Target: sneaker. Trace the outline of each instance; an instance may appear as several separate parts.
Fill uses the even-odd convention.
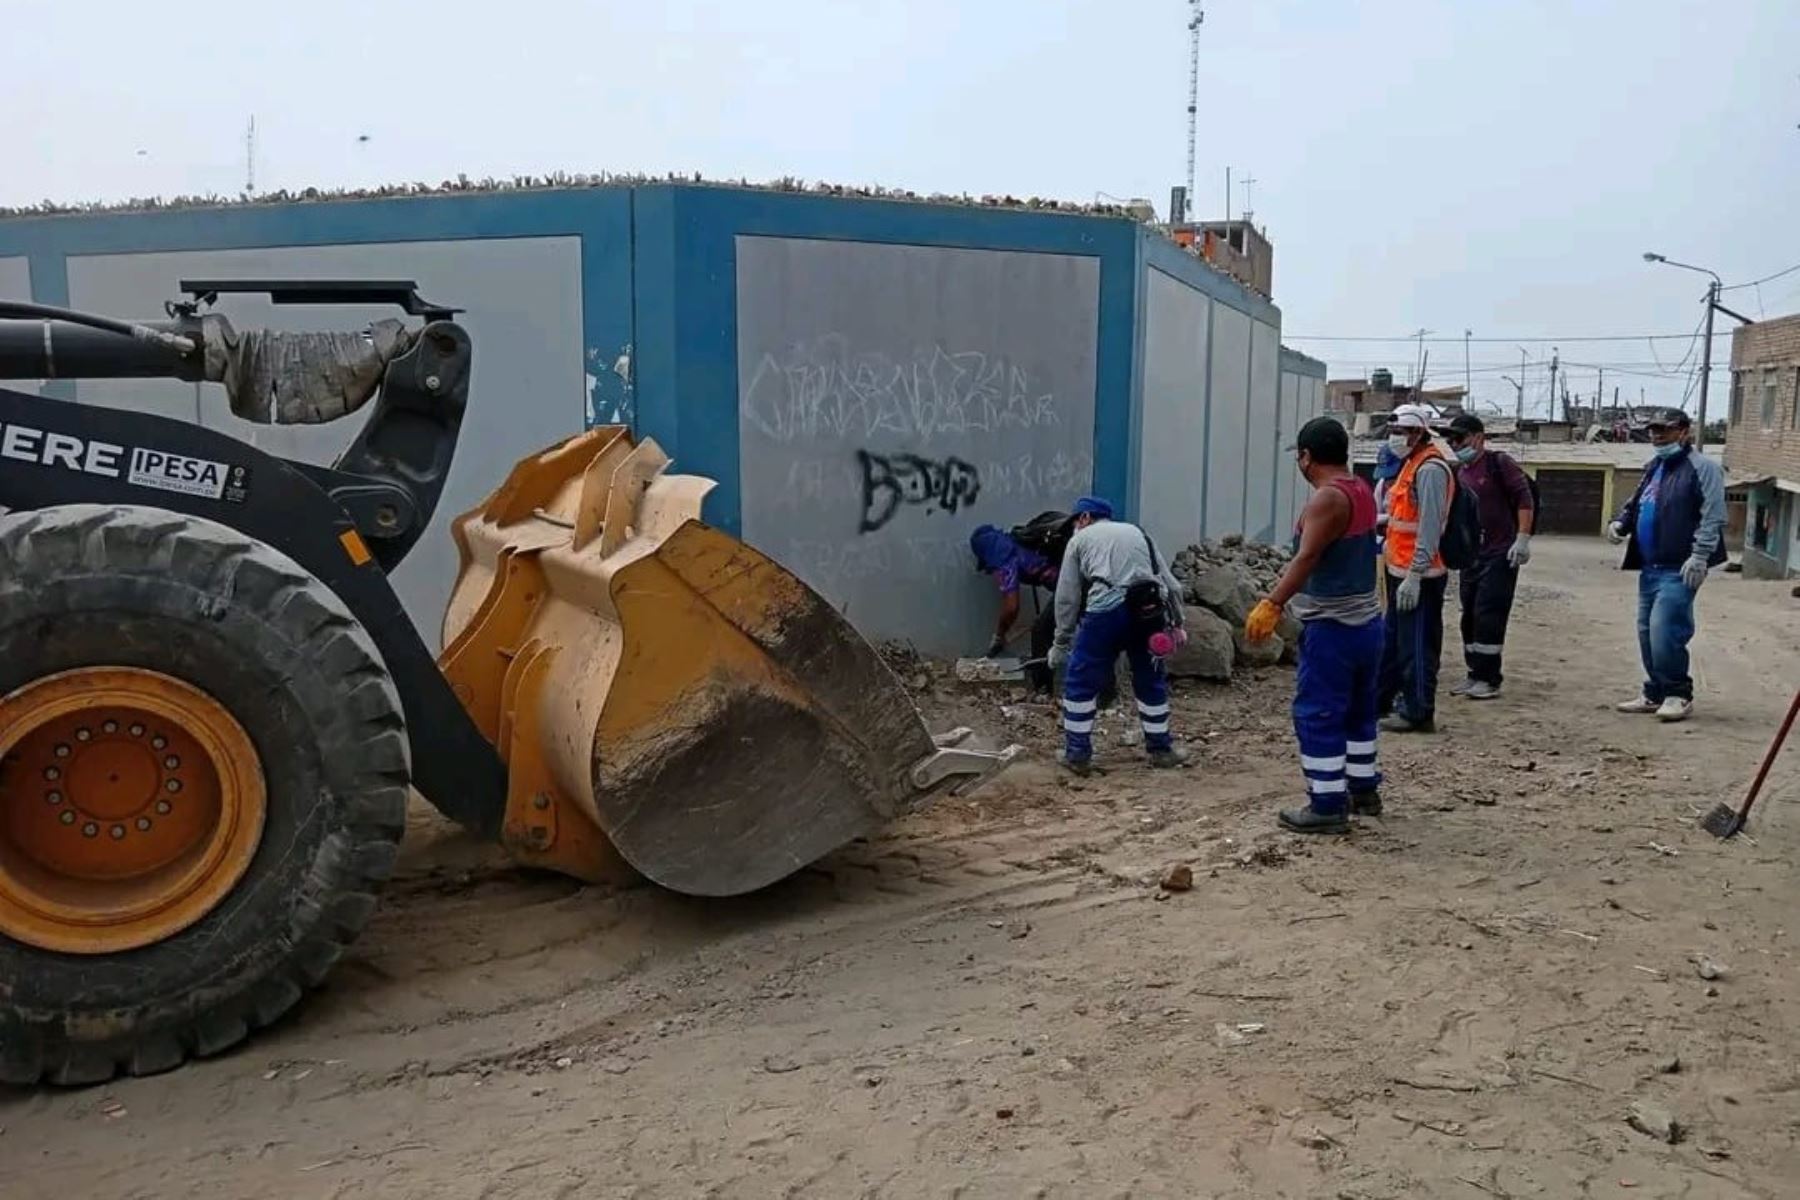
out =
[[[1059,757],[1059,765],[1074,774],[1080,776],[1089,776],[1093,770],[1091,758],[1073,759],[1065,754]]]
[[[1351,812],[1359,816],[1380,816],[1383,809],[1382,799],[1378,791],[1360,793],[1352,793],[1350,799]]]
[[[1501,686],[1480,679],[1471,683],[1464,693],[1470,700],[1486,700],[1499,697],[1501,693]]]
[[[1450,694],[1456,696],[1466,695],[1477,682],[1473,677],[1467,677],[1450,689]]]
[[[1379,721],[1379,730],[1394,733],[1435,733],[1434,719],[1429,718],[1422,721],[1417,721],[1395,712]]]
[[[1284,809],[1279,812],[1278,818],[1280,826],[1292,832],[1319,834],[1342,834],[1350,832],[1350,823],[1346,813],[1320,813],[1309,806],[1293,809]]]
[[[1640,696],[1632,700],[1619,703],[1615,706],[1617,712],[1632,714],[1655,714],[1659,713],[1661,706],[1659,702]]]
[[[1660,721],[1672,723],[1688,719],[1693,709],[1693,700],[1672,696],[1665,699],[1657,709],[1655,714]]]
[[[1173,746],[1166,750],[1150,752],[1148,757],[1151,767],[1164,769],[1184,767],[1190,764],[1191,755],[1187,748]]]

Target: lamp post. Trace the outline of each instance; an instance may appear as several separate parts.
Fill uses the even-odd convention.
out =
[[[1513,384],[1517,392],[1515,424],[1515,430],[1522,424],[1524,401],[1524,387],[1523,383],[1509,375],[1501,375],[1502,380]]]
[[[1719,306],[1718,300],[1722,285],[1720,277],[1710,269],[1676,261],[1654,252],[1644,252],[1643,257],[1647,263],[1658,263],[1709,275],[1711,281],[1705,299],[1704,335],[1703,353],[1699,386],[1698,421],[1694,439],[1696,448],[1703,448],[1705,443],[1711,363],[1714,312]]]

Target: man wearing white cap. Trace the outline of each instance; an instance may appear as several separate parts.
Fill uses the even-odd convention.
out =
[[[1434,732],[1436,694],[1443,639],[1443,610],[1449,575],[1439,549],[1448,518],[1455,482],[1449,464],[1432,440],[1431,426],[1438,416],[1428,405],[1404,404],[1395,409],[1387,426],[1389,447],[1403,463],[1386,494],[1388,521],[1384,548],[1389,613],[1381,674],[1380,705],[1387,713],[1380,727],[1389,732]]]

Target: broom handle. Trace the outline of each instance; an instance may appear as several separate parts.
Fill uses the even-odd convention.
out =
[[[1740,826],[1746,821],[1751,808],[1800,711],[1800,691],[1796,691],[1792,700],[1785,719],[1766,753],[1738,816]]]

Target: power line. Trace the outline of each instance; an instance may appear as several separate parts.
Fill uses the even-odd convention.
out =
[[[1676,334],[1590,335],[1477,337],[1466,340],[1477,343],[1513,343],[1530,342],[1550,344],[1558,343],[1668,340],[1673,341],[1689,340],[1696,334]],[[1282,338],[1286,341],[1351,342],[1384,343],[1412,343],[1416,346],[1421,340],[1418,334],[1389,337],[1357,335],[1308,335],[1283,332]],[[1459,337],[1424,337],[1424,343],[1462,343],[1465,339]],[[1719,331],[1715,336],[1729,336],[1731,330]]]
[[[1790,267],[1756,280],[1745,283],[1727,285],[1720,290],[1733,290],[1760,285],[1796,272],[1800,270],[1800,263]]]

